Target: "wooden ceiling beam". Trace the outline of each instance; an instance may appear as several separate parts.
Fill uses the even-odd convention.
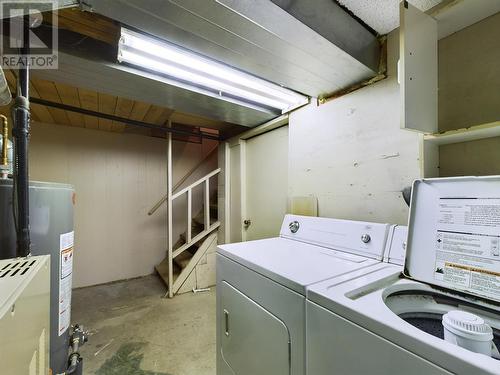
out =
[[[71,31],[106,43],[111,45],[116,46],[120,35],[120,28],[115,21],[101,15],[80,10],[79,8],[70,8],[57,11],[57,18],[58,28]],[[44,19],[47,23],[51,23],[53,17],[47,15]]]
[[[33,103],[43,105],[52,108],[62,110],[75,112],[91,116],[98,117],[100,122],[102,120],[106,120],[112,123],[113,121],[120,122],[133,126],[155,130],[160,130],[164,132],[169,132],[183,136],[199,136],[210,139],[219,140],[218,136],[213,134],[200,132],[193,133],[195,132],[179,129],[175,127],[170,128],[155,124],[148,123],[146,122],[123,118],[117,116],[106,112],[96,112],[77,107],[73,107],[59,102],[52,102],[42,99],[33,97],[32,99]]]

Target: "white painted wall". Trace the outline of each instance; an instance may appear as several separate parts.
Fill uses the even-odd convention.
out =
[[[166,191],[166,140],[138,135],[111,133],[81,128],[34,123],[32,127],[30,157],[31,179],[74,184],[77,196],[75,211],[75,251],[74,288],[151,274],[154,266],[164,258],[166,249],[166,211],[164,206],[153,216],[146,215],[150,208]],[[200,145],[174,142],[174,183],[199,162],[213,145],[213,141]],[[176,232],[181,232],[183,223],[176,220]]]
[[[400,88],[398,84],[396,67],[399,54],[399,29],[388,35],[388,78],[384,80],[319,106],[315,103],[292,112],[289,118],[288,196],[314,196],[318,198],[319,216],[407,224],[408,209],[402,198],[401,190],[412,183],[414,179],[425,176],[439,176],[438,162],[441,162],[441,176],[472,174],[499,174],[498,151],[499,138],[441,147],[441,157],[435,152],[431,159],[436,163],[423,163],[423,146],[420,134],[400,129]],[[497,32],[500,14],[496,14],[439,41],[439,112],[440,130],[447,130],[497,120],[500,109],[498,105],[499,55]],[[241,211],[242,192],[252,189],[250,181],[244,181],[239,169],[233,168],[240,165],[240,154],[234,146],[224,154],[230,160],[224,164],[232,171],[228,180],[231,199],[227,221],[231,223],[231,241],[240,240],[241,221],[244,215]],[[284,156],[278,144],[271,142],[260,153],[265,160]],[[261,195],[265,200],[280,192],[281,185],[275,188],[266,180],[262,186],[269,186],[269,192],[261,191]]]
[[[319,216],[405,224],[407,220],[408,209],[401,196],[401,190],[420,176],[420,134],[400,129],[399,94],[396,66],[399,53],[398,30],[388,36],[388,78],[375,84],[318,106],[314,103],[290,114],[289,137],[289,196],[313,195],[318,197]]]
[[[319,215],[323,216],[406,224],[408,210],[401,197],[400,190],[411,184],[412,180],[423,176],[420,135],[399,129],[399,86],[397,82],[396,64],[399,54],[398,29],[388,35],[388,78],[380,82],[319,106],[313,104],[290,114],[289,195],[317,195],[319,202]],[[498,102],[498,92],[500,72],[498,38],[500,14],[496,14],[440,40],[438,45],[439,59],[439,126],[440,132],[498,120],[500,113]],[[494,139],[441,147],[439,160],[441,165],[441,176],[498,173],[496,150],[499,140]],[[429,163],[427,175],[439,175]]]

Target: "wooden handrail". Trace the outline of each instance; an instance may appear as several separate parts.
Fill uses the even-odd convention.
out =
[[[202,239],[210,234],[216,229],[220,226],[220,221],[218,221],[214,223],[209,227],[194,237],[192,239],[190,242],[187,242],[174,251],[173,252],[173,258],[175,258],[190,247],[195,243],[201,241]]]
[[[191,190],[198,185],[208,180],[212,177],[217,174],[221,171],[221,168],[219,168],[215,170],[206,175],[188,186],[180,190],[176,193],[172,195],[172,200],[176,199],[177,198],[190,190]]]
[[[209,234],[215,228],[210,225],[210,178],[218,174],[222,170],[218,168],[192,184],[169,197],[170,202],[170,206],[175,199],[184,194],[187,193],[187,218],[186,243],[178,249],[174,251],[169,246],[169,255],[173,259],[193,244]],[[204,231],[203,231],[192,239],[192,192],[195,187],[204,183],[204,204],[203,211]],[[217,228],[221,222],[217,222]]]
[[[176,183],[173,188],[173,191],[177,190],[187,179],[190,176],[206,161],[216,152],[218,148],[218,143],[207,155],[207,156],[198,163]],[[168,199],[168,193],[167,193],[152,207],[148,213],[149,217],[150,216],[156,212]]]

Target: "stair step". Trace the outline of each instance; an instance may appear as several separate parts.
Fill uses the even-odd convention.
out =
[[[191,260],[193,256],[189,251],[185,251],[180,254],[174,259],[174,263],[180,267],[182,269],[183,269],[188,265]]]
[[[204,215],[197,215],[194,219],[193,217],[193,222],[197,224],[197,225],[202,227],[203,229],[205,224],[204,220]],[[211,216],[210,219],[210,225],[214,224],[217,220],[217,219]]]
[[[192,233],[199,233],[204,230],[204,219],[198,215],[198,216],[192,219]]]
[[[189,249],[191,249],[191,247],[193,247],[195,251],[203,242],[203,240],[200,240],[192,245]],[[186,243],[186,233],[184,233],[180,235],[180,237],[182,241],[182,245]],[[192,238],[193,238],[198,234],[202,232],[200,231],[196,231],[198,232],[192,232]]]
[[[210,203],[209,208],[210,212],[210,216],[213,217],[217,217],[218,215],[218,204],[216,203]]]
[[[204,224],[201,224],[193,219],[192,224],[192,231],[191,229],[192,237],[193,237],[200,233],[204,230]]]
[[[186,268],[194,255],[202,245],[207,238],[205,237],[192,245],[176,257],[173,261],[173,276],[174,284],[184,268]],[[197,235],[205,230],[204,222],[205,220],[203,208],[200,213],[195,217],[193,219],[191,225],[191,238],[193,238]],[[168,286],[168,254],[159,265],[155,266],[156,270],[167,286]],[[218,208],[217,199],[211,199],[209,204],[210,218],[210,226],[217,222],[218,212]],[[174,251],[178,249],[186,243],[186,238],[187,234],[184,232],[173,246]]]
[[[191,239],[205,230],[204,216],[203,212],[198,215],[192,220],[191,235]],[[176,250],[187,242],[186,240],[187,234],[185,231],[184,233],[180,234],[180,237],[176,244],[173,246],[173,250]],[[202,245],[204,238],[194,244],[188,250],[192,253],[196,252],[197,248]],[[210,226],[217,222],[217,218],[210,216]]]
[[[192,273],[197,265],[210,248],[217,243],[217,233],[213,232],[202,240],[203,243],[195,254],[191,254],[186,250],[173,260],[173,281],[172,290],[175,295],[181,291],[185,292],[191,289],[193,282],[197,285],[198,281],[191,279],[190,283],[185,287],[183,286],[186,281],[190,279]],[[156,266],[156,270],[169,289],[168,280],[168,256],[161,263]]]
[[[173,245],[173,248],[174,252],[176,250],[183,245],[184,245],[185,241],[185,237],[181,237],[183,236],[181,235],[177,242]]]
[[[168,257],[165,257],[161,263],[155,266],[155,268],[157,272],[163,280],[167,286],[169,282],[168,277]],[[173,264],[173,279],[174,283],[177,278],[178,278],[182,271],[181,267],[174,261]]]

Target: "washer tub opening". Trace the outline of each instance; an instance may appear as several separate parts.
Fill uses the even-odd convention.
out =
[[[409,290],[393,292],[385,297],[385,304],[397,315],[402,319],[413,326],[429,334],[444,340],[444,328],[442,324],[442,319],[443,315],[452,310],[463,310],[481,316],[493,329],[493,333],[494,337],[493,342],[500,351],[500,321],[498,312],[486,307],[479,306],[473,303],[449,296],[437,293]]]

